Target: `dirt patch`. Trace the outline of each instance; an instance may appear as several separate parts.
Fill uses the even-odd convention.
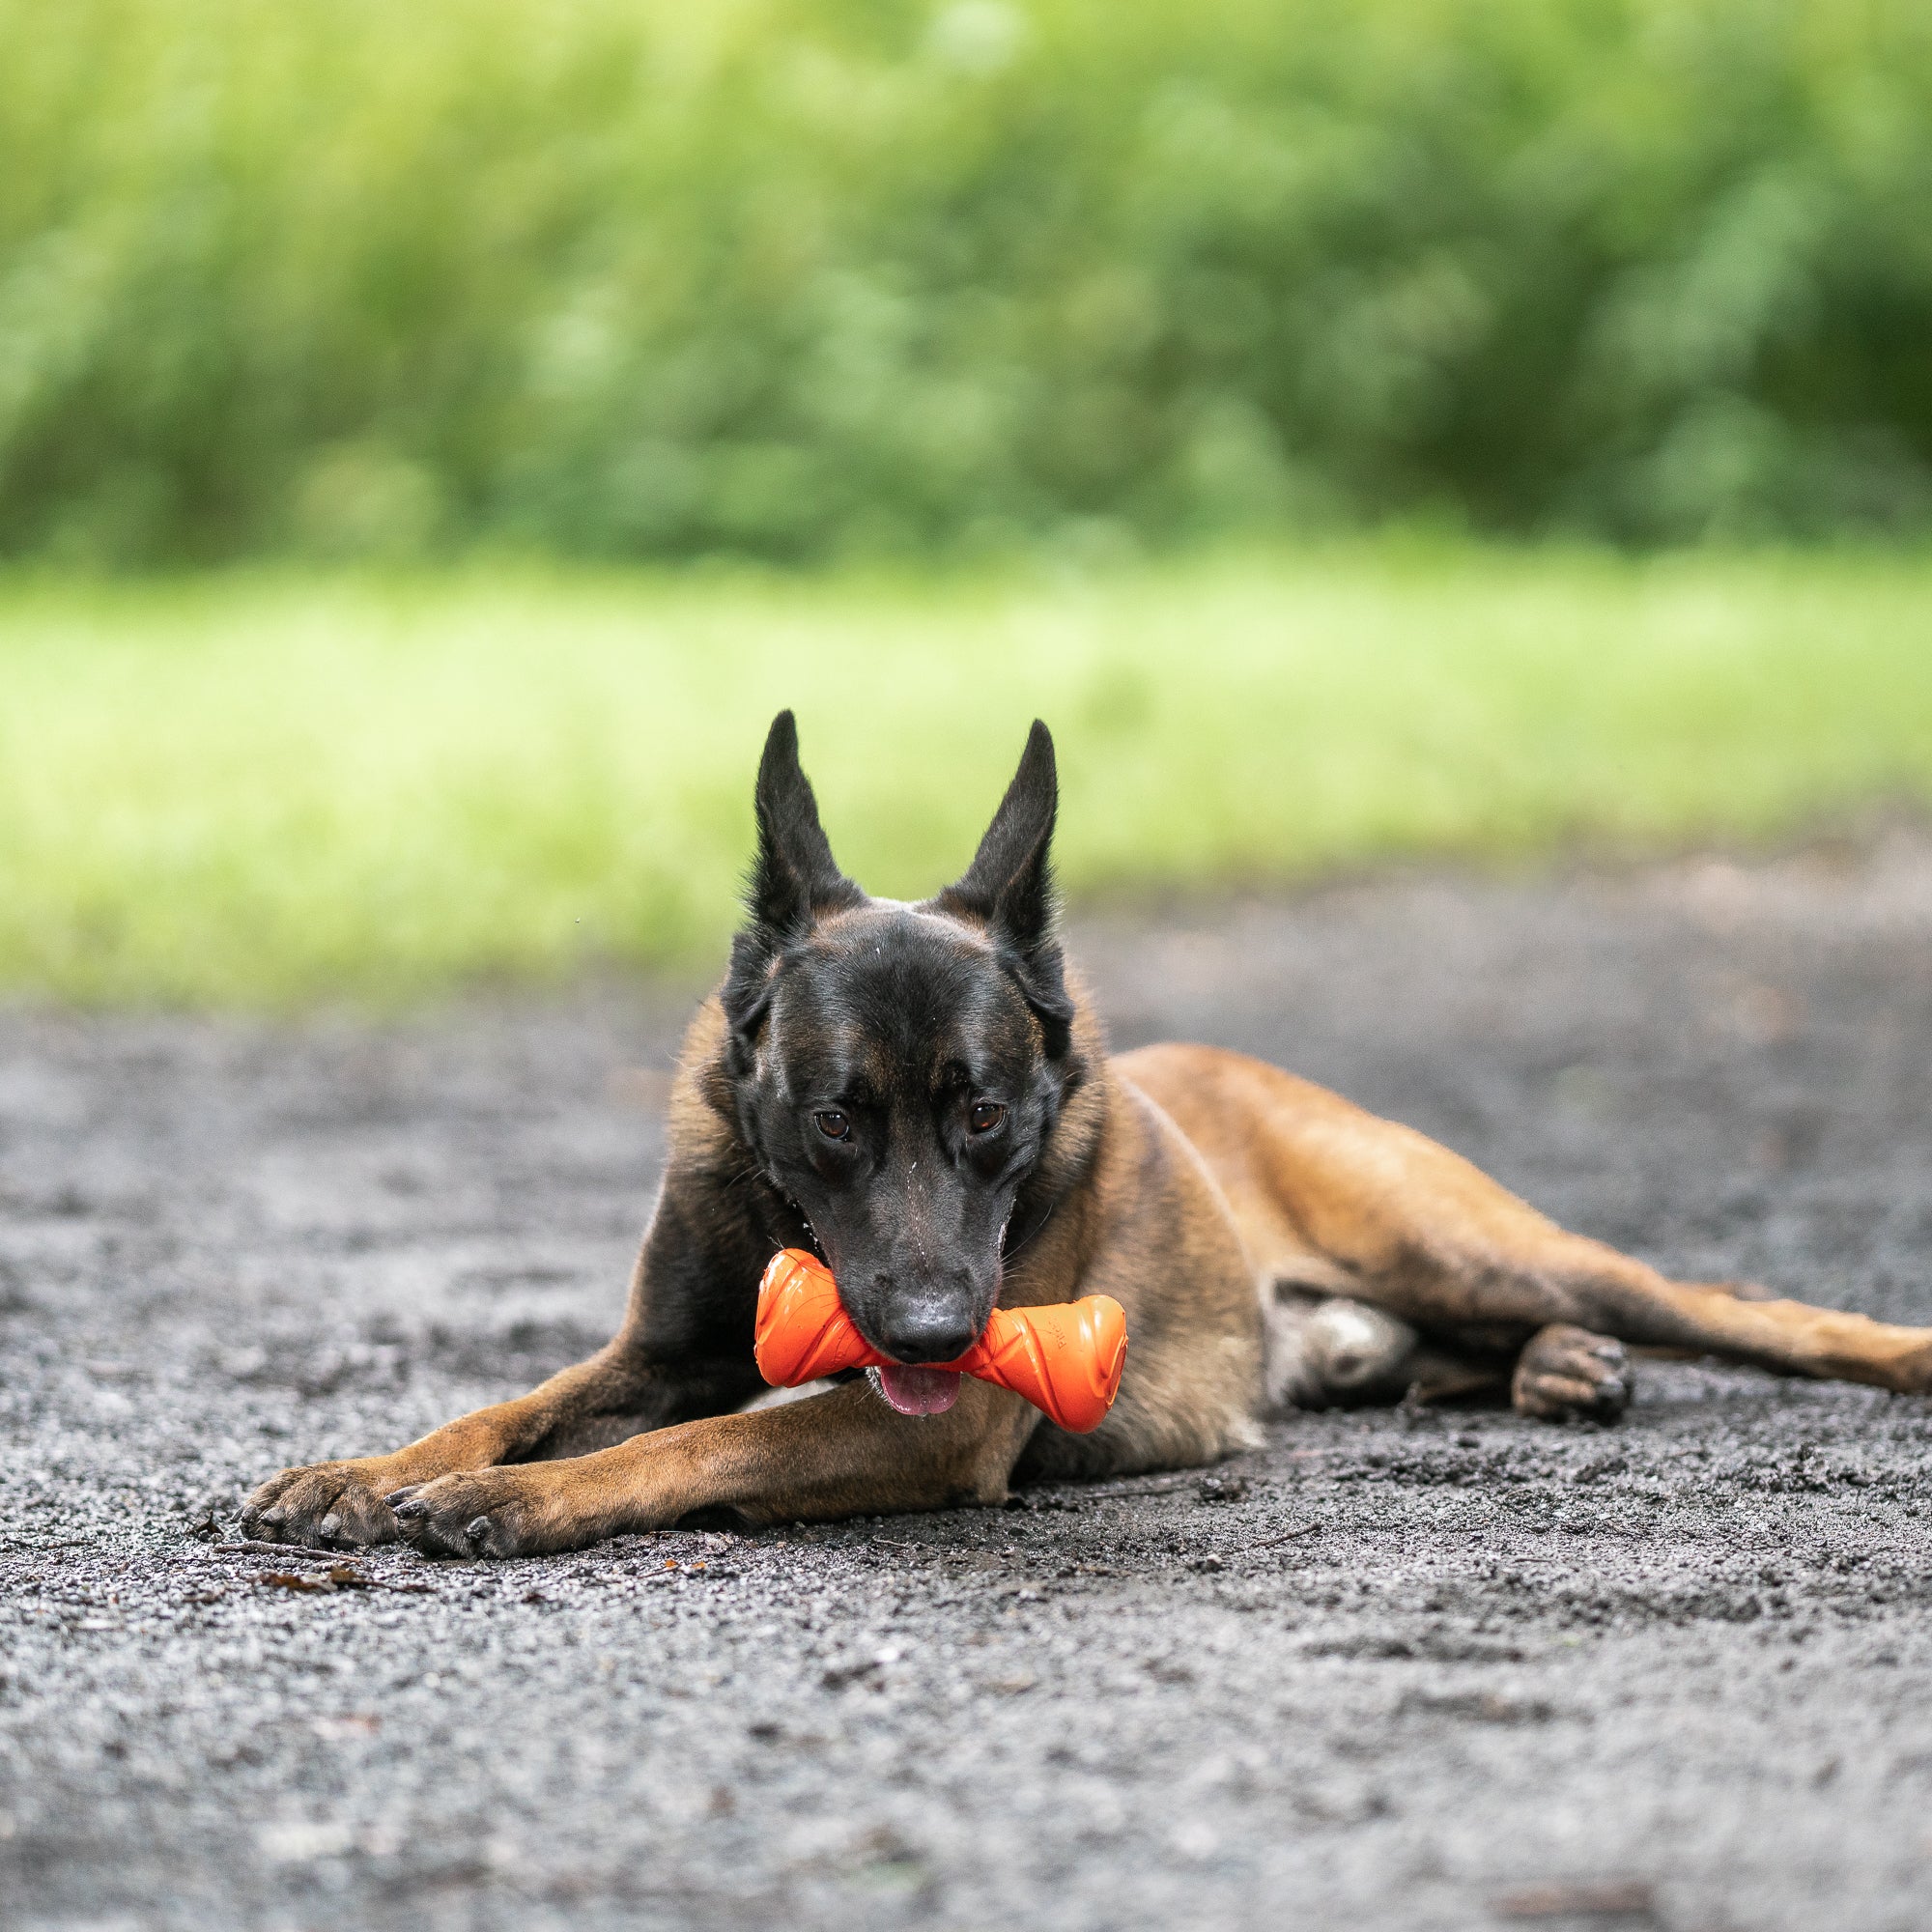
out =
[[[611,1326],[663,1146],[655,1113],[686,993],[603,989],[556,1005],[475,1007],[400,1028],[0,1016],[0,1417],[9,1452],[0,1557],[0,1915],[21,1926],[1052,1925],[1056,1927],[1575,1924],[1882,1928],[1916,1923],[1932,1853],[1931,1416],[1924,1403],[1695,1366],[1649,1368],[1623,1426],[1557,1430],[1492,1413],[1313,1416],[1273,1431],[1265,1451],[1202,1479],[1035,1492],[1010,1508],[750,1537],[673,1533],[511,1566],[437,1566],[389,1550],[354,1564],[228,1546],[244,1488],[278,1463],[388,1445],[569,1359]],[[1091,921],[1073,935],[1121,1043],[1187,1036],[1260,1051],[1447,1140],[1557,1216],[1690,1275],[1741,1275],[1890,1318],[1932,1322],[1932,845],[1904,834],[1867,850],[1513,886],[1429,877],[1149,923]]]

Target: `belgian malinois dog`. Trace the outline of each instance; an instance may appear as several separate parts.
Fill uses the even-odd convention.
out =
[[[1258,1418],[1285,1404],[1446,1395],[1495,1383],[1526,1416],[1609,1418],[1629,1400],[1628,1343],[1917,1392],[1932,1389],[1932,1336],[1725,1284],[1679,1283],[1603,1244],[1565,1232],[1449,1151],[1270,1065],[1204,1045],[1157,1045],[1113,1059],[1055,936],[1048,851],[1058,810],[1053,742],[1037,722],[1014,779],[964,877],[919,905],[870,898],[834,863],[787,711],[772,725],[755,785],[757,855],[726,978],[692,1022],[673,1087],[668,1165],[615,1339],[526,1396],[463,1417],[392,1453],[281,1471],[253,1493],[242,1515],[249,1535],[337,1548],[404,1540],[440,1557],[550,1552],[696,1519],[761,1524],[1002,1502],[1011,1483],[1202,1465],[1258,1442]],[[1116,1405],[1092,1435],[1063,1433],[1014,1394],[928,1366],[957,1359],[995,1307],[1068,1301],[1099,1292],[1124,1306],[1131,1345]],[[764,1404],[753,1353],[754,1299],[764,1266],[781,1247],[811,1248],[831,1266],[851,1321],[891,1365],[803,1399]]]

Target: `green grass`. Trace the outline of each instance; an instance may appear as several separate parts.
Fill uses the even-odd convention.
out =
[[[1595,554],[1381,548],[1228,557],[1056,581],[584,577],[502,573],[405,581],[269,576],[135,584],[0,582],[0,986],[74,1001],[258,1006],[412,999],[482,979],[556,977],[590,961],[693,964],[718,954],[749,851],[751,774],[772,711],[793,704],[836,851],[873,891],[923,895],[964,867],[1037,712],[1055,727],[1063,762],[1062,875],[1071,893],[1289,881],[1404,854],[1515,858],[1582,840],[1643,848],[1715,836],[1758,839],[1881,799],[1932,797],[1932,558],[1702,554],[1636,563]]]

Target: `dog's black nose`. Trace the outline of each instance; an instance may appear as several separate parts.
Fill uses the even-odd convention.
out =
[[[951,1362],[965,1352],[978,1337],[966,1311],[926,1304],[896,1311],[885,1324],[880,1340],[881,1348],[898,1363],[910,1365]]]

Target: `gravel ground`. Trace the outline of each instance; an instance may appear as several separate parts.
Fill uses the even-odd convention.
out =
[[[10,1456],[0,1543],[0,1919],[14,1927],[1190,1926],[1921,1927],[1932,1870],[1932,1417],[1923,1402],[1694,1365],[1646,1365],[1634,1411],[1615,1429],[1555,1429],[1491,1412],[1307,1416],[1221,1472],[1030,1492],[1018,1507],[745,1537],[670,1532],[549,1560],[444,1567],[391,1549],[331,1582],[328,1561],[232,1546],[238,1499],[277,1464],[384,1447],[575,1357],[611,1329],[663,1143],[655,1114],[688,989],[599,989],[548,1005],[487,1005],[386,1029],[0,1014],[0,1421]],[[1753,1275],[1827,1302],[1932,1321],[1932,839],[1907,831],[1845,851],[1524,884],[1400,878],[1281,903],[1085,922],[1074,935],[1122,1043],[1179,1034],[1250,1047],[1447,1139],[1558,1216],[1685,1273]]]

